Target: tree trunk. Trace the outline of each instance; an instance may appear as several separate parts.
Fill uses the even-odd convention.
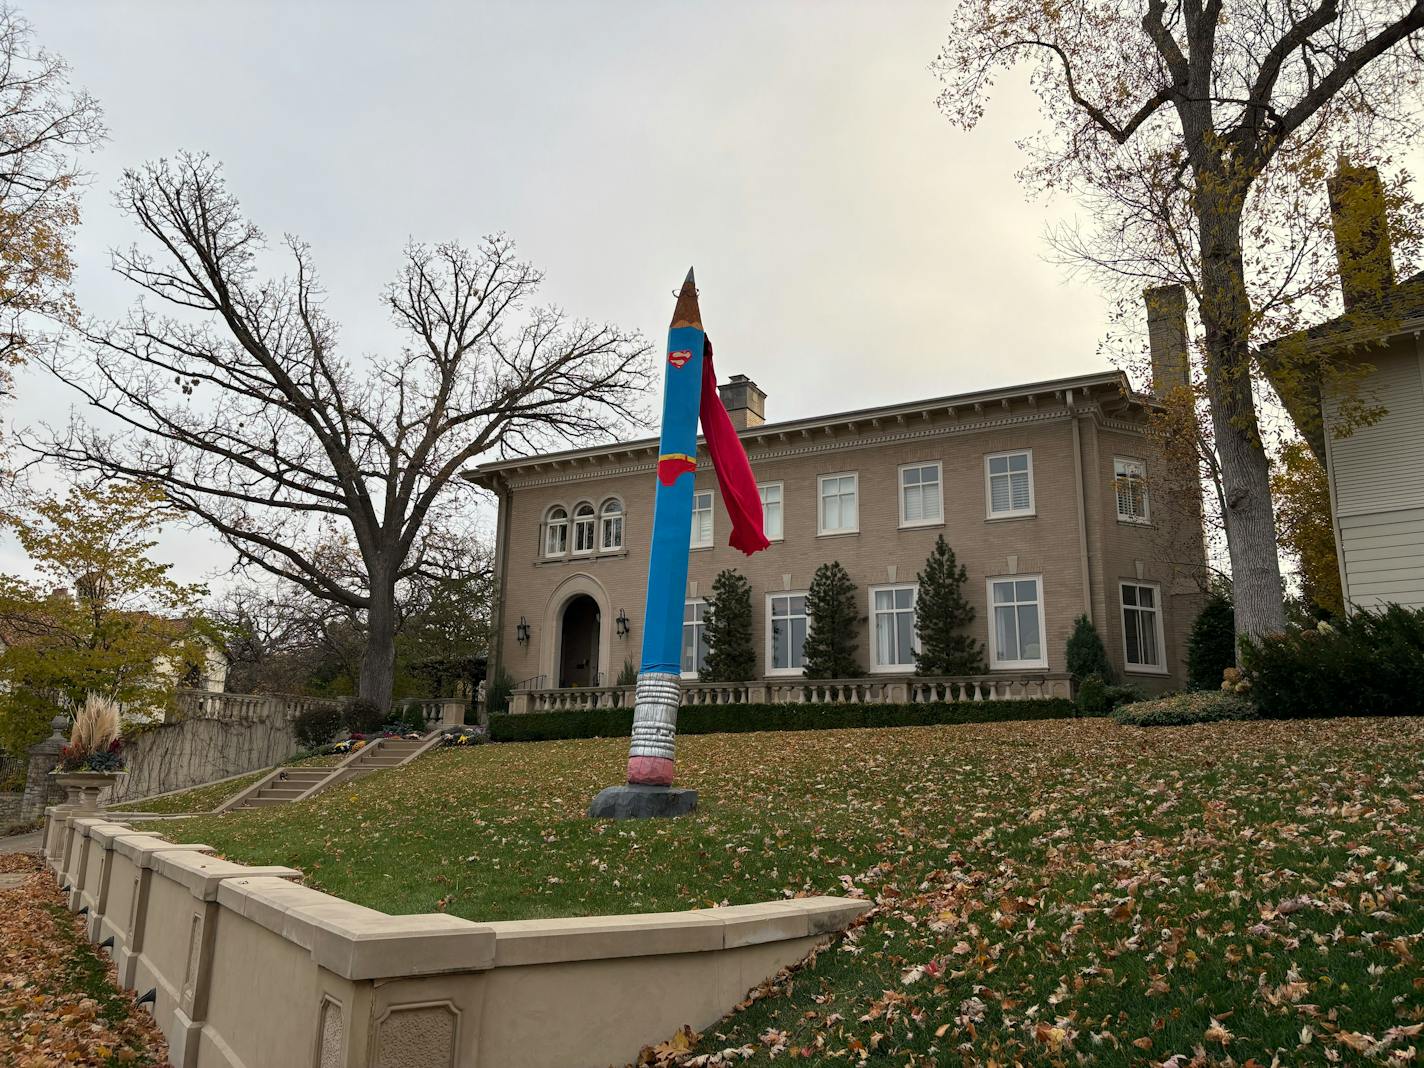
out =
[[[358,690],[359,697],[375,702],[383,709],[389,710],[393,692],[395,652],[395,593],[393,581],[380,579],[376,570],[372,568],[369,606],[367,616],[367,641],[361,663]]]
[[[1198,210],[1202,255],[1201,313],[1205,335],[1207,379],[1225,506],[1225,523],[1231,566],[1237,636],[1271,634],[1285,629],[1283,594],[1269,481],[1269,463],[1262,444],[1252,391],[1249,340],[1250,309],[1245,284],[1241,249],[1239,209],[1221,205],[1218,199],[1204,196]]]

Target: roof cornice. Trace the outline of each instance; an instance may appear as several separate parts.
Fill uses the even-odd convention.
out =
[[[1078,376],[838,413],[819,417],[764,424],[738,432],[754,463],[761,459],[863,444],[862,440],[835,439],[838,427],[857,432],[922,423],[941,417],[951,420],[903,433],[876,433],[876,442],[994,428],[1010,423],[1064,417],[1068,399],[1077,392],[1101,399],[1109,391],[1133,406],[1152,406],[1152,398],[1132,392],[1125,372],[1111,370]],[[481,485],[507,479],[517,471],[549,468],[544,478],[519,480],[523,485],[574,480],[600,466],[602,475],[642,470],[656,460],[657,438],[647,438],[488,463],[462,473],[464,478]],[[784,443],[793,437],[805,440],[813,435],[825,439],[814,446],[784,447]],[[1007,417],[1016,400],[1029,405],[1028,417]],[[1039,397],[1051,398],[1052,408],[1038,408]],[[1004,414],[985,414],[992,408],[999,408]],[[634,463],[642,453],[647,457]]]

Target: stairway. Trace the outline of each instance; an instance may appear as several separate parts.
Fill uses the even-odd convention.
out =
[[[440,743],[442,735],[437,730],[419,739],[393,738],[376,738],[335,765],[324,767],[280,767],[218,807],[215,811],[222,812],[279,805],[305,799],[339,783],[351,781],[380,770],[398,767],[409,762]]]

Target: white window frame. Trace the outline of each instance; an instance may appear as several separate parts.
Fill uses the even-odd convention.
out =
[[[704,549],[713,547],[715,543],[715,511],[712,490],[695,490],[693,496],[692,527],[690,534],[690,549]],[[705,511],[708,517],[707,526],[707,536],[705,540],[699,540],[698,535],[700,528],[698,520],[699,513]],[[698,499],[703,497],[707,499],[707,509],[698,509]]]
[[[762,502],[763,512],[763,524],[765,528],[766,501],[765,496],[765,491],[774,488],[779,491],[780,499],[775,503],[779,506],[780,532],[774,536],[769,531],[765,532],[769,541],[775,542],[784,540],[784,535],[786,504],[785,486],[783,481],[772,481],[758,484],[758,492]]]
[[[912,583],[896,583],[871,586],[868,590],[868,608],[871,673],[913,673],[916,665],[914,654],[921,650],[917,627],[918,584]],[[911,659],[906,663],[885,665],[878,662],[877,610],[875,603],[877,593],[908,590],[912,593],[910,606],[911,622],[910,640],[911,646]],[[888,614],[893,616],[898,611],[892,608]]]
[[[598,542],[598,511],[591,501],[580,501],[573,509],[570,522],[570,551],[572,555],[584,556],[591,555],[596,549]],[[580,525],[588,527],[588,548],[578,548]],[[588,508],[588,513],[580,515],[580,509]]]
[[[987,454],[984,458],[984,477],[986,518],[992,520],[1031,517],[1036,515],[1036,498],[1034,472],[1033,449],[1010,450]],[[1027,508],[1018,509],[1010,508],[1003,511],[994,511],[993,506],[992,483],[993,476],[990,471],[991,460],[1017,456],[1022,454],[1028,458],[1027,470],[1029,499]]]
[[[1122,522],[1138,524],[1150,524],[1150,493],[1147,481],[1147,465],[1145,461],[1134,457],[1117,456],[1113,457],[1113,484],[1117,519]],[[1126,477],[1130,484],[1134,476],[1130,474],[1126,476],[1118,474],[1119,465],[1133,465],[1139,470],[1135,477],[1140,483],[1143,513],[1141,515],[1125,514],[1121,507],[1121,498],[1118,492],[1118,483],[1121,478]]]
[[[1164,675],[1169,673],[1166,651],[1161,587],[1159,583],[1135,580],[1119,580],[1119,596],[1120,620],[1122,627],[1122,644],[1125,672],[1131,674]],[[1155,606],[1152,610],[1157,650],[1162,661],[1160,665],[1133,664],[1128,658],[1127,614],[1130,609],[1135,612],[1145,611],[1140,606],[1126,606],[1123,597],[1123,590],[1129,586],[1152,589]]]
[[[1042,574],[993,575],[986,579],[987,620],[990,654],[990,670],[1001,670],[1048,669],[1048,657],[1049,642],[1046,630],[1045,593]],[[1037,584],[1038,598],[1037,602],[1041,657],[1035,660],[1005,660],[1000,658],[997,642],[996,604],[993,595],[993,587],[996,582],[1018,582],[1032,580]],[[1015,605],[1025,603],[1014,601]]]
[[[900,528],[909,528],[944,525],[943,473],[941,461],[921,461],[900,465],[897,472],[899,520]],[[931,467],[935,469],[936,477],[936,500],[938,515],[932,518],[922,518],[910,521],[906,516],[906,486],[904,480],[905,472],[914,469],[922,469]]]
[[[818,536],[829,536],[859,533],[859,483],[857,471],[845,471],[819,475],[817,481]],[[850,527],[827,528],[825,524],[825,496],[824,487],[827,480],[849,478],[853,481],[855,509],[855,525]],[[844,496],[839,492],[836,496]]]
[[[798,677],[804,675],[804,645],[803,649],[803,665],[799,667],[775,668],[774,661],[773,609],[774,598],[783,597],[798,597],[805,598],[809,595],[807,590],[783,590],[767,592],[765,600],[765,629],[764,652],[765,676],[770,677]],[[810,629],[809,615],[805,615],[807,635]],[[803,614],[805,609],[803,600]]]
[[[702,633],[702,641],[705,646],[705,618],[707,603],[706,598],[687,598],[684,602],[683,639],[685,640],[686,629],[691,625],[694,629],[694,642],[699,629]],[[686,616],[686,609],[690,606],[698,606],[702,606],[703,612],[702,620],[687,621]],[[680,669],[681,679],[695,680],[700,677],[700,672],[695,669],[690,671],[681,668],[682,645],[680,643]]]
[[[555,504],[548,507],[544,514],[542,556],[546,559],[561,559],[568,554],[571,529],[569,508],[561,504]],[[562,528],[562,548],[556,551],[551,549],[550,540],[555,528]],[[553,517],[555,513],[561,511],[564,518],[556,520]]]
[[[600,506],[598,514],[597,543],[599,552],[617,552],[624,550],[626,533],[626,510],[621,500],[616,497],[610,497]],[[616,544],[610,544],[607,537],[609,526],[615,519],[617,523],[618,536]],[[617,511],[611,511],[615,506]]]

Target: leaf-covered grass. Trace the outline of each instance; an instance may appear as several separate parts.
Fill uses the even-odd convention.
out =
[[[148,800],[139,799],[110,806],[110,811],[175,814],[206,813],[269,773],[269,768],[248,775],[217,783],[210,784]],[[302,767],[328,766],[340,761],[341,755],[311,757],[288,761],[285,766]]]
[[[320,888],[393,913],[443,908],[474,919],[678,909],[807,893],[863,894],[876,903],[870,921],[702,1038],[699,1055],[728,1048],[751,1052],[751,1064],[804,1055],[816,1063],[910,1065],[976,1063],[1207,1064],[1360,1062],[1424,1047],[1424,829],[1424,718],[1228,723],[1143,731],[1094,720],[691,737],[679,740],[680,781],[701,791],[698,813],[675,821],[611,824],[583,818],[590,797],[621,778],[626,741],[614,738],[437,752],[401,771],[374,775],[301,805],[184,821],[181,833],[243,861],[295,864]]]
[[[150,1015],[136,1005],[133,994],[116,989],[113,964],[83,937],[82,922],[62,906],[60,894],[48,870],[33,856],[0,855],[0,872],[25,877],[19,886],[0,889],[0,1064],[17,1068],[46,1068],[78,1064],[115,1068],[120,1065],[155,1066],[168,1063],[166,1046]]]

